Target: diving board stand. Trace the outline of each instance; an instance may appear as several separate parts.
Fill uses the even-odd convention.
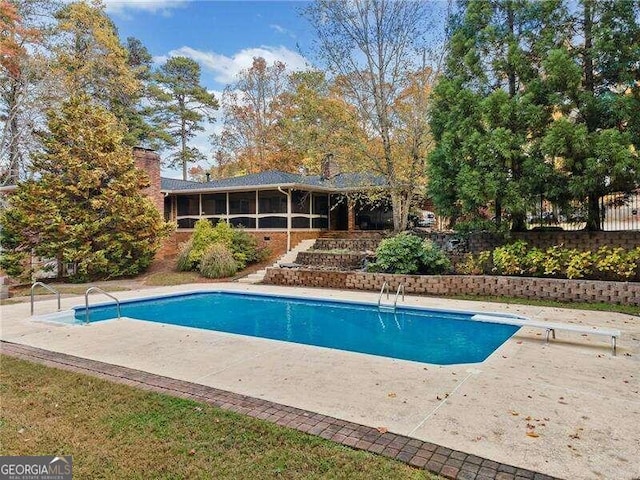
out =
[[[549,337],[556,338],[556,330],[561,330],[587,334],[606,336],[611,338],[612,355],[616,356],[617,340],[621,335],[620,330],[597,327],[590,327],[581,325],[554,323],[531,320],[523,317],[518,317],[484,314],[477,314],[472,317],[472,320],[515,325],[523,327],[539,328],[546,330],[546,343],[549,343]]]

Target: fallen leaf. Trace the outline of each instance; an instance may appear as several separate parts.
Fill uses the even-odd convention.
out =
[[[20,428],[18,431],[18,434],[22,434],[26,431],[25,430],[24,428]]]
[[[527,421],[529,421],[533,418],[530,416],[529,416],[525,417],[526,422]]]
[[[517,416],[520,414],[517,412],[512,410],[511,412],[510,410],[510,414],[513,416]]]
[[[381,426],[376,428],[379,433],[383,434],[388,432],[388,431],[387,427]]]
[[[517,344],[521,344],[524,342],[521,341],[517,341]]]
[[[191,449],[189,452],[190,457],[191,456],[195,455],[196,451],[195,449]]]
[[[388,392],[388,397],[391,398],[396,398],[397,395],[395,394],[397,393],[391,392],[389,394]]]
[[[533,438],[538,438],[540,435],[534,431],[528,431],[527,430],[526,435]]]

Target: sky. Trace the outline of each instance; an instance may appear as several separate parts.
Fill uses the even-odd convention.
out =
[[[313,35],[309,25],[299,13],[308,3],[303,1],[215,1],[193,0],[105,0],[107,12],[115,23],[123,43],[129,35],[138,38],[148,49],[158,64],[163,63],[168,57],[177,55],[186,56],[198,61],[202,69],[202,83],[219,98],[224,87],[232,81],[237,73],[250,67],[254,56],[262,56],[270,63],[276,60],[282,61],[292,70],[301,70],[310,63]],[[207,137],[220,126],[210,125],[205,133],[195,139],[194,144],[210,157],[213,150]],[[163,176],[180,178],[180,170],[163,169]]]

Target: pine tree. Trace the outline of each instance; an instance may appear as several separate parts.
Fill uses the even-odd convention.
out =
[[[49,134],[44,140],[44,152],[33,159],[34,179],[21,183],[10,199],[10,204],[0,218],[3,249],[0,265],[11,275],[25,274],[25,260],[32,254],[40,258],[54,258],[61,262],[74,263],[77,267],[73,280],[117,277],[138,274],[149,266],[162,237],[171,230],[149,199],[140,193],[140,189],[148,186],[148,177],[135,167],[131,149],[124,142],[125,130],[107,109],[94,103],[84,94],[65,101],[59,111],[49,112]]]
[[[187,180],[188,164],[204,158],[204,154],[195,147],[190,147],[189,142],[197,132],[205,130],[202,125],[205,120],[213,122],[213,113],[218,107],[218,102],[213,94],[200,84],[200,67],[198,63],[191,59],[184,57],[172,57],[163,64],[155,75],[155,85],[150,89],[156,120],[159,124],[166,126],[168,132],[175,139],[180,148],[171,155],[170,160],[172,166],[178,165],[182,167],[183,179]]]

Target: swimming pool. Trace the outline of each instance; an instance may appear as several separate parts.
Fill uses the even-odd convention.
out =
[[[123,317],[271,339],[441,365],[482,362],[520,328],[516,325],[470,320],[474,313],[401,307],[391,311],[369,304],[216,291],[212,292],[201,292],[122,302],[121,313]],[[114,304],[90,306],[90,322],[116,318],[117,312]],[[85,317],[85,307],[75,307],[75,317],[80,323]]]

